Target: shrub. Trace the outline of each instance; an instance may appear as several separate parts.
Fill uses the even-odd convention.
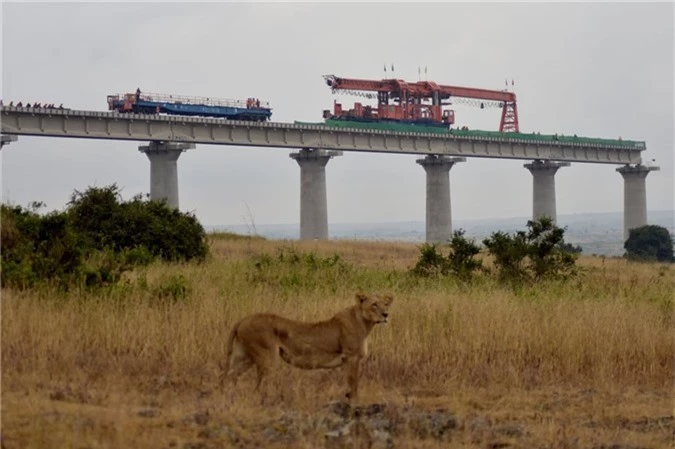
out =
[[[512,236],[501,231],[497,231],[488,239],[484,239],[483,243],[486,247],[488,251],[494,258],[494,264],[498,271],[500,279],[505,280],[519,282],[528,278],[527,262],[528,248],[527,238],[525,233],[521,231]]]
[[[426,277],[440,275],[446,275],[448,271],[448,262],[444,255],[439,252],[435,244],[424,243],[420,248],[420,256],[415,266],[412,270],[412,273],[417,275]]]
[[[121,279],[122,273],[138,265],[146,265],[156,258],[172,261],[204,260],[208,251],[205,231],[193,214],[183,213],[160,202],[148,200],[139,195],[124,203],[115,184],[103,188],[91,187],[84,192],[75,191],[65,211],[41,215],[37,212],[44,204],[34,202],[28,209],[17,206],[2,205],[1,213],[2,263],[2,286],[29,288],[39,283],[53,283],[65,288],[75,284],[89,287],[115,284]]]
[[[73,227],[81,236],[88,248],[101,250],[107,247],[111,247],[115,250],[120,249],[116,243],[120,238],[120,232],[124,233],[127,229],[120,229],[119,225],[122,220],[121,197],[118,187],[114,184],[106,187],[90,187],[84,192],[74,191],[68,204],[67,212]]]
[[[648,225],[630,230],[629,237],[624,244],[626,251],[626,256],[632,260],[649,261],[672,262],[675,260],[673,256],[673,242],[672,237],[666,228],[655,225]]]
[[[446,275],[451,274],[461,279],[466,280],[470,279],[476,272],[483,269],[482,262],[474,257],[479,254],[480,250],[479,246],[472,240],[467,239],[464,235],[464,230],[461,229],[454,232],[451,240],[449,244],[449,254],[445,256],[437,250],[436,245],[430,244],[423,244],[420,248],[420,257],[412,271],[415,275],[427,276]]]
[[[473,239],[469,240],[464,237],[464,230],[460,229],[453,233],[453,237],[450,242],[450,252],[448,256],[449,268],[451,272],[461,278],[469,278],[478,270],[483,270],[482,261],[474,259],[480,252],[480,248]]]
[[[491,237],[483,241],[489,252],[494,258],[494,264],[498,271],[500,279],[511,282],[537,281],[543,279],[567,279],[576,273],[575,263],[578,255],[567,250],[564,241],[564,235],[565,229],[557,227],[550,218],[544,217],[535,221],[527,221],[528,232],[519,231],[512,235],[501,232],[493,233]]]
[[[321,290],[332,289],[339,285],[345,285],[349,282],[353,282],[355,271],[352,266],[348,264],[337,254],[325,257],[311,251],[303,252],[293,247],[284,247],[279,249],[276,255],[265,253],[257,255],[251,259],[252,268],[247,274],[247,278],[250,283],[278,288],[286,292],[292,292],[305,288]]]
[[[55,212],[40,217],[35,208],[25,209],[19,206],[7,206],[3,204],[1,208],[2,234],[2,285],[12,285],[22,288],[29,288],[42,281],[54,281],[63,286],[71,283],[80,276],[85,253],[83,243],[70,226],[66,216],[62,213]]]
[[[70,200],[68,212],[73,221],[73,225],[92,248],[100,250],[110,246],[115,251],[144,247],[154,256],[169,261],[188,261],[192,259],[203,260],[209,251],[204,229],[193,214],[181,212],[158,201],[147,200],[138,194],[128,202],[121,202],[118,186],[114,185],[102,188],[91,187],[83,193],[75,192]]]

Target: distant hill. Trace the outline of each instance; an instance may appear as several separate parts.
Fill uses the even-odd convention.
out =
[[[581,246],[584,254],[594,254],[610,256],[623,256],[623,213],[619,212],[582,214],[558,215],[558,226],[568,227],[564,238],[567,242]],[[425,237],[425,223],[421,221],[405,222],[363,223],[329,223],[329,234],[331,239],[352,239],[361,240],[423,242]],[[504,218],[469,220],[453,219],[453,229],[464,229],[467,236],[479,241],[497,231],[512,232],[525,229],[529,217]],[[299,224],[268,224],[255,226],[255,230],[245,225],[228,225],[206,226],[208,231],[228,231],[240,234],[256,234],[273,239],[286,239],[295,240],[299,238]],[[648,223],[665,227],[675,235],[675,211],[648,211]]]

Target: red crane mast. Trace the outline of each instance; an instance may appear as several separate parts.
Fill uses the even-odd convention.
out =
[[[516,100],[516,96],[513,92],[443,85],[428,81],[408,82],[396,79],[370,80],[338,77],[334,75],[325,75],[324,79],[333,92],[342,91],[370,98],[377,98],[378,104],[376,109],[370,106],[364,106],[360,103],[355,103],[354,109],[345,111],[339,103],[335,102],[333,115],[328,111],[324,111],[324,118],[357,119],[373,121],[394,121],[450,125],[454,123],[454,111],[443,107],[451,104],[452,98],[466,98],[484,101],[480,104],[482,109],[487,101],[500,106],[502,110],[500,132],[519,132]]]

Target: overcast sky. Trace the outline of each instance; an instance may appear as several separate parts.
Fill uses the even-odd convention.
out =
[[[76,109],[107,110],[106,95],[136,90],[226,98],[256,97],[271,102],[274,121],[321,121],[321,110],[331,108],[334,97],[350,104],[359,98],[333,96],[321,75],[381,79],[384,63],[393,64],[397,78],[417,81],[419,66],[428,67],[427,79],[446,84],[501,90],[505,78],[514,79],[521,131],[643,140],[648,144],[642,160],[654,159],[661,170],[647,177],[648,210],[673,210],[673,133],[673,4],[549,4],[543,3],[447,4],[195,3],[2,3],[2,100],[52,102]],[[200,145],[182,155],[178,161],[180,209],[194,212],[204,224],[299,223],[300,168],[285,149]],[[134,142],[22,137],[2,150],[2,200],[23,205],[36,200],[45,201],[49,210],[63,208],[74,189],[119,183],[126,198],[149,190],[149,162]],[[347,153],[330,161],[326,168],[329,222],[423,221],[425,216],[425,173],[410,155]],[[456,219],[526,216],[532,214],[532,177],[521,161],[473,158],[451,169],[452,215]],[[556,174],[557,214],[623,211],[623,181],[613,165],[574,163]],[[498,130],[500,110],[456,105],[457,125],[478,129]]]

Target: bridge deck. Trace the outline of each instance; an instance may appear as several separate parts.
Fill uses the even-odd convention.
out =
[[[622,142],[554,141],[540,140],[533,137],[453,134],[369,129],[347,127],[338,128],[317,124],[297,124],[274,122],[254,122],[227,120],[212,118],[138,114],[60,109],[2,107],[0,113],[2,134],[17,135],[145,141],[167,141],[225,145],[286,148],[307,148],[423,155],[429,154],[455,156],[518,159],[530,160],[535,159],[575,162],[622,164],[641,163],[641,153],[646,145],[627,146]]]

